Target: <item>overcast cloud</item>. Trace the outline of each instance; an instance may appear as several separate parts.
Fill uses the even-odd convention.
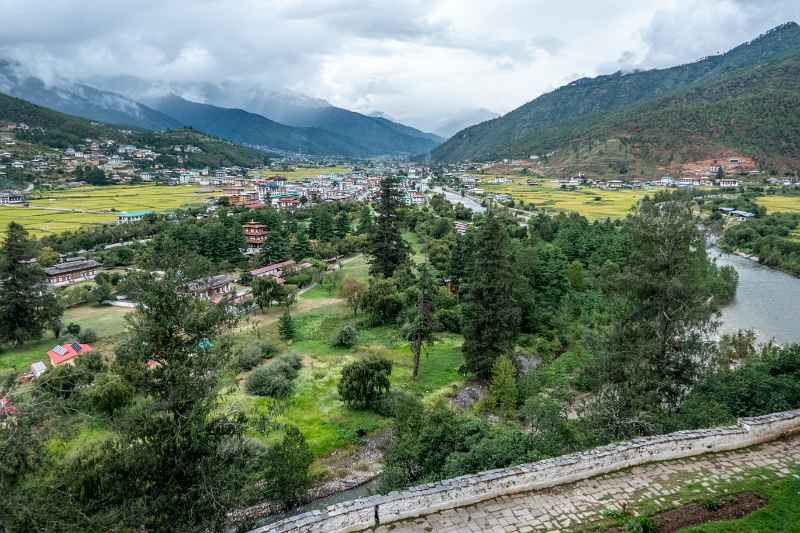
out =
[[[159,81],[194,82],[246,81],[258,83],[272,90],[289,90],[328,100],[336,105],[364,112],[377,110],[423,128],[459,110],[483,107],[502,114],[573,79],[627,69],[669,66],[725,50],[783,22],[800,19],[800,0],[715,0],[508,0],[491,2],[464,0],[392,0],[379,2],[352,0],[145,0],[124,2],[113,0],[0,0],[0,56],[17,58],[44,79],[131,75]]]

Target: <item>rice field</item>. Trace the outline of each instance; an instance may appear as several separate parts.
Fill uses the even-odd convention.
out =
[[[576,211],[590,220],[623,218],[638,201],[652,191],[639,189],[634,191],[629,189],[616,191],[601,189],[583,188],[573,191],[559,190],[558,185],[547,179],[539,179],[537,185],[526,185],[527,177],[505,177],[514,183],[498,185],[487,183],[491,177],[482,177],[482,181],[478,186],[490,195],[502,193],[511,195],[517,201],[533,204],[540,209],[548,209],[558,211]]]
[[[352,167],[336,166],[334,167],[323,167],[299,168],[289,171],[270,170],[252,171],[250,174],[266,178],[274,176],[280,176],[284,177],[289,181],[301,181],[306,178],[318,176],[322,174],[346,174],[352,172]]]
[[[756,198],[756,203],[766,208],[769,214],[780,212],[800,213],[800,196],[764,196]]]
[[[23,225],[35,237],[77,229],[83,226],[107,223],[117,220],[115,212],[145,210],[162,211],[179,208],[191,204],[201,204],[206,197],[219,195],[219,192],[205,192],[201,186],[187,185],[170,187],[153,185],[135,186],[84,187],[66,190],[40,193],[31,197],[30,207],[11,206],[0,208],[0,234],[4,233],[10,221],[15,221]]]

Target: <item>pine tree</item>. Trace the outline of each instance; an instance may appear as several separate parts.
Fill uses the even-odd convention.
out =
[[[290,259],[290,249],[289,236],[284,226],[282,226],[274,232],[269,233],[267,240],[259,254],[258,259],[259,263],[264,265],[283,261]]]
[[[519,392],[516,377],[516,368],[508,355],[504,354],[497,358],[492,368],[492,378],[490,388],[491,399],[494,407],[504,416],[510,416],[516,408]]]
[[[319,210],[316,220],[317,222],[317,239],[323,242],[328,242],[334,240],[335,235],[334,222],[333,216],[332,216],[328,208],[323,208]]]
[[[371,209],[369,205],[365,204],[361,209],[359,213],[359,217],[357,225],[356,233],[360,235],[368,235],[371,230],[373,222]]]
[[[284,312],[280,319],[279,324],[279,334],[282,339],[286,340],[290,340],[294,338],[295,334],[295,328],[293,319],[290,314],[287,306]]]
[[[292,256],[294,260],[299,261],[310,256],[312,252],[310,242],[305,230],[300,226],[295,234],[295,236],[292,245]]]
[[[62,316],[63,309],[55,296],[46,286],[46,275],[43,269],[31,259],[35,257],[34,245],[28,238],[27,231],[19,224],[10,222],[0,261],[0,342],[13,342],[17,344],[41,338],[44,330],[52,322]]]
[[[433,297],[435,288],[428,265],[421,265],[418,285],[419,293],[417,305],[411,320],[407,327],[407,335],[413,355],[413,361],[412,380],[416,380],[419,371],[421,355],[425,345],[429,345],[434,341],[433,316]]]
[[[495,360],[501,355],[511,351],[518,331],[519,323],[519,310],[513,296],[514,292],[513,265],[510,257],[508,237],[504,228],[491,211],[476,235],[474,265],[468,275],[468,291],[464,314],[465,320],[463,351],[467,370],[484,379],[489,377]]]
[[[409,258],[409,247],[402,237],[397,211],[401,204],[397,184],[397,178],[388,176],[381,181],[380,197],[378,204],[378,218],[372,229],[369,240],[370,256],[370,273],[374,275],[381,275],[387,278],[392,277],[396,269]]]
[[[336,238],[341,239],[347,236],[350,231],[350,223],[347,211],[342,210],[338,214],[335,220],[335,226],[334,231]]]

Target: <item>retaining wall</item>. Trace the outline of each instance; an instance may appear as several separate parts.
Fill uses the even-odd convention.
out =
[[[784,435],[800,430],[800,410],[795,410],[739,420],[736,426],[678,432],[664,435],[640,438],[590,450],[514,467],[492,470],[410,488],[406,490],[331,505],[324,510],[307,512],[258,529],[251,533],[318,532],[342,532],[357,531],[377,525],[428,514],[446,509],[460,507],[501,496],[551,487],[647,463],[677,459],[709,453],[739,449],[776,439]]]

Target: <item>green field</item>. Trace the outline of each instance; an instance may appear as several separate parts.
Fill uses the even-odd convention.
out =
[[[515,200],[534,204],[537,208],[559,211],[575,211],[591,220],[610,218],[623,218],[636,203],[649,192],[645,190],[627,190],[614,191],[601,189],[581,188],[575,191],[567,191],[561,190],[550,179],[538,179],[538,185],[531,186],[526,184],[527,177],[505,176],[514,183],[498,185],[488,183],[490,176],[481,176],[481,183],[477,186],[482,189],[489,195],[501,193],[510,194]]]
[[[800,213],[800,196],[775,196],[763,196],[756,198],[756,201],[759,205],[764,206],[769,214],[779,212]]]
[[[259,177],[268,178],[274,176],[281,176],[286,178],[290,181],[301,181],[305,178],[312,177],[316,177],[322,174],[346,174],[352,171],[352,167],[336,166],[334,167],[323,167],[299,168],[288,171],[270,170],[253,171],[249,174]]]
[[[207,197],[219,195],[219,192],[202,192],[203,188],[195,185],[169,186],[146,185],[135,186],[84,187],[73,189],[35,194],[30,200],[31,207],[8,207],[0,208],[0,233],[4,232],[9,222],[15,221],[25,226],[33,236],[39,236],[77,229],[83,226],[101,224],[116,221],[116,211],[127,211],[146,210],[163,211],[194,204],[201,204]]]

